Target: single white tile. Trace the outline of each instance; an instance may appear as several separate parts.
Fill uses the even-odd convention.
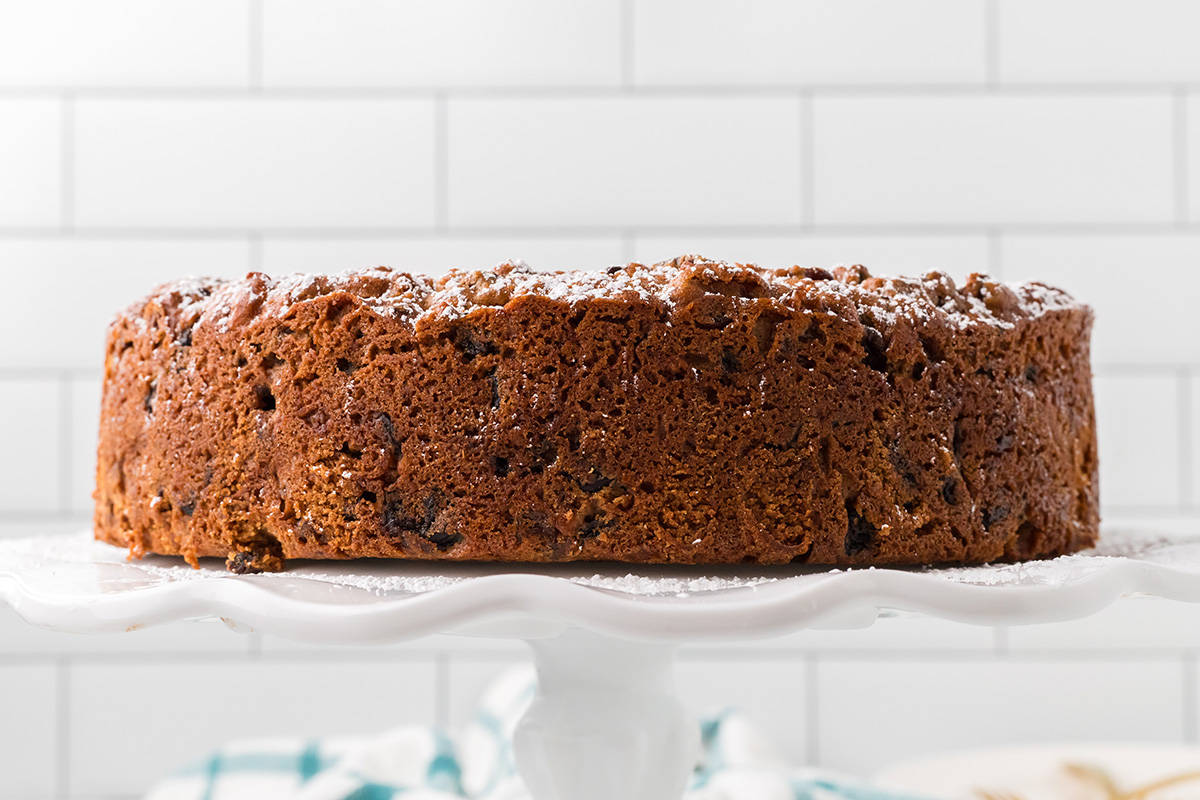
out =
[[[0,385],[0,450],[4,455],[0,468],[0,508],[9,511],[51,511],[58,508],[61,482],[60,468],[61,460],[61,393],[59,381],[54,379],[4,379]]]
[[[1178,430],[1180,393],[1178,380],[1172,375],[1115,375],[1099,374],[1095,380],[1101,502],[1104,507],[1131,507],[1167,510],[1178,507],[1181,500],[1179,472],[1181,443]]]
[[[807,745],[807,663],[801,659],[777,659],[773,661],[684,659],[677,666],[676,672],[680,697],[697,719],[729,709],[735,709],[743,713],[789,763],[799,764],[804,762]]]
[[[635,76],[640,84],[715,84],[719,85],[982,82],[985,69],[985,21],[983,0],[921,0],[899,3],[882,0],[803,0],[785,3],[763,0],[734,3],[686,0],[639,0],[634,6]]]
[[[1102,650],[1117,651],[1135,649],[1181,650],[1200,646],[1200,605],[1147,597],[1122,598],[1097,614],[1069,622],[1011,627],[1007,632],[1007,644],[1012,651],[1033,650]]]
[[[404,723],[431,724],[434,712],[434,666],[431,661],[355,662],[346,660],[310,664],[291,661],[218,661],[159,664],[82,664],[71,667],[70,789],[104,794],[143,792],[155,781],[233,740],[266,736],[306,738],[354,734],[374,734]]]
[[[1039,82],[1106,83],[1193,81],[1200,79],[1200,53],[1195,46],[1195,31],[1200,29],[1200,6],[1189,0],[1139,0],[1135,3],[1113,0],[1001,0],[997,4],[997,35],[999,74],[1002,81],[1021,83]]]
[[[25,3],[0,4],[0,84],[11,86],[225,86],[246,84],[248,73],[250,15],[245,0],[176,0],[168,4],[150,0],[109,0],[101,4],[89,0],[43,0]]]
[[[814,100],[814,214],[819,223],[905,223],[952,224],[1166,222],[1173,218],[1172,102],[1165,96],[970,96],[950,95],[819,97]]]
[[[96,485],[97,448],[101,391],[101,381],[99,377],[89,378],[79,377],[71,380],[69,385],[70,409],[70,442],[67,496],[71,510],[82,513],[90,513],[93,507],[92,493]]]
[[[484,0],[450,0],[421,4],[366,0],[335,2],[331,0],[266,0],[264,7],[264,80],[268,85],[339,86],[517,86],[617,84],[620,79],[620,4],[603,0],[577,0],[568,4],[549,0],[510,0],[501,4]]]
[[[17,226],[58,225],[61,220],[62,129],[61,102],[53,99],[31,98],[8,98],[0,100],[0,187],[0,225]]]
[[[0,605],[0,654],[25,656],[88,655],[178,654],[185,653],[211,654],[215,653],[236,654],[250,652],[251,640],[247,635],[233,631],[219,620],[189,621],[167,624],[124,633],[80,634],[60,632],[31,625],[5,605]]]
[[[567,237],[549,238],[504,236],[492,237],[438,237],[329,239],[268,237],[263,239],[262,258],[263,270],[273,275],[295,271],[301,272],[383,265],[422,274],[440,275],[452,267],[465,269],[490,267],[511,259],[522,259],[536,269],[597,268],[624,262],[621,239],[617,237]]]
[[[1000,661],[943,660],[891,661],[820,660],[816,666],[821,762],[827,766],[866,775],[905,758],[953,749],[1087,739],[1091,741],[1180,741],[1184,731],[1182,663],[1179,659],[1147,660],[1043,660],[1013,658]]]
[[[670,224],[759,224],[799,222],[801,217],[800,164],[801,140],[799,102],[790,98],[601,97],[591,98],[452,99],[448,105],[449,216],[451,224],[474,225],[513,224],[599,226]]]
[[[82,226],[174,226],[182,228],[424,225],[434,221],[433,100],[404,99],[378,100],[251,98],[223,99],[79,100],[76,112],[77,222]]]
[[[1193,334],[1192,316],[1200,293],[1200,234],[1154,234],[1120,235],[1100,234],[1071,236],[1006,235],[1001,238],[1001,269],[1005,280],[1036,280],[1063,288],[1094,307],[1096,317],[1092,358],[1098,363],[1150,364],[1200,363],[1200,339]],[[1131,278],[1136,284],[1139,297],[1156,310],[1152,314],[1130,314],[1128,307]],[[1153,280],[1138,279],[1153,274]]]
[[[0,778],[0,795],[15,798],[46,798],[54,796],[56,767],[56,733],[58,710],[56,683],[56,665],[52,662],[0,667],[0,744],[0,764],[4,773]]]
[[[119,239],[113,238],[61,238],[0,239],[0,264],[20,264],[23,268],[4,275],[7,290],[23,302],[12,303],[0,319],[0,367],[84,368],[99,376],[103,368],[106,327],[113,317],[162,283],[191,275],[237,277],[245,275],[250,265],[249,247],[245,240]]]
[[[935,236],[862,236],[825,234],[788,236],[717,236],[699,233],[671,235],[638,235],[635,243],[637,260],[652,263],[688,253],[698,253],[707,257],[774,267],[798,265],[807,266],[865,265],[873,274],[886,275],[893,274],[922,275],[932,270],[946,271],[958,279],[972,272],[986,272],[988,257],[988,241],[983,235]]]

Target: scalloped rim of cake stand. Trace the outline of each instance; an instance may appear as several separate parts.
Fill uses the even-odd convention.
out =
[[[1106,538],[1105,550],[1028,564],[925,570],[867,569],[796,573],[783,570],[648,569],[627,578],[628,565],[551,568],[404,563],[324,562],[276,575],[233,576],[212,565],[193,571],[167,559],[127,562],[122,551],[92,541],[85,534],[0,542],[0,594],[25,620],[44,627],[81,632],[121,631],[186,619],[218,617],[259,631],[305,641],[358,644],[399,641],[442,632],[526,639],[552,637],[574,627],[626,640],[663,642],[734,641],[776,636],[808,628],[858,628],[889,611],[915,612],[964,623],[1006,625],[1059,621],[1091,615],[1125,595],[1142,594],[1200,603],[1200,538]]]
[[[359,644],[398,641],[441,632],[529,639],[538,673],[537,692],[514,734],[515,757],[522,776],[535,800],[672,800],[681,796],[699,749],[699,731],[674,692],[671,675],[675,646],[686,641],[747,640],[816,627],[864,627],[887,609],[916,612],[968,623],[1003,625],[1057,621],[1091,614],[1125,595],[1138,593],[1200,603],[1200,539],[1109,536],[1098,551],[1028,564],[916,571],[873,569],[839,571],[670,569],[585,565],[542,567],[400,562],[298,564],[283,574],[234,576],[208,564],[195,571],[158,557],[128,563],[121,552],[82,535],[0,541],[0,595],[31,623],[62,630],[117,631],[191,618],[217,617],[267,633],[313,642]]]

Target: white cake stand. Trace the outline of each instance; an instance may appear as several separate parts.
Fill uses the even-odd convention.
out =
[[[304,562],[279,575],[232,576],[217,561],[194,570],[164,557],[129,563],[123,551],[91,541],[89,534],[0,541],[0,597],[31,623],[64,631],[121,631],[183,619],[221,617],[232,624],[295,639],[333,643],[385,643],[444,633],[526,639],[532,646],[539,677],[538,694],[515,734],[518,765],[535,800],[666,800],[681,796],[698,749],[698,731],[673,693],[673,654],[679,643],[749,640],[810,628],[864,628],[886,610],[917,612],[968,623],[1006,625],[1059,621],[1090,615],[1125,595],[1138,593],[1200,603],[1200,539],[1109,531],[1101,548],[1084,554],[1030,564],[932,570],[799,571],[795,569],[643,569],[590,565],[548,568],[388,562]]]

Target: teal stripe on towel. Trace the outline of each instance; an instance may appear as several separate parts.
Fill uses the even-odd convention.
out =
[[[322,768],[319,752],[319,742],[315,741],[311,741],[300,754],[298,766],[298,770],[302,785],[307,782],[319,772]]]
[[[220,752],[218,750],[212,757],[205,766],[205,782],[204,791],[202,795],[202,800],[212,800],[217,780],[222,772],[222,761]]]
[[[366,784],[361,787],[350,794],[345,796],[344,800],[391,800],[403,791],[386,786],[377,784]]]
[[[461,768],[455,753],[453,744],[448,737],[439,731],[435,734],[436,750],[433,758],[428,765],[426,779],[429,786],[436,789],[458,795],[463,793],[461,782]]]

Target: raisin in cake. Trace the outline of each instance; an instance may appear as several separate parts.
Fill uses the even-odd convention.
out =
[[[862,267],[765,269],[688,257],[654,265],[542,274],[514,264],[431,279],[383,268],[274,279],[256,272],[239,281],[187,280],[167,285],[123,313],[109,329],[95,515],[96,536],[133,552],[225,557],[233,571],[280,570],[286,559],[367,557],[540,562],[579,560],[696,564],[910,565],[1038,558],[1075,551],[1095,542],[1098,526],[1097,456],[1089,355],[1092,312],[1061,291],[1036,283],[1005,285],[974,274],[960,287],[942,273],[909,279],[872,277]]]

